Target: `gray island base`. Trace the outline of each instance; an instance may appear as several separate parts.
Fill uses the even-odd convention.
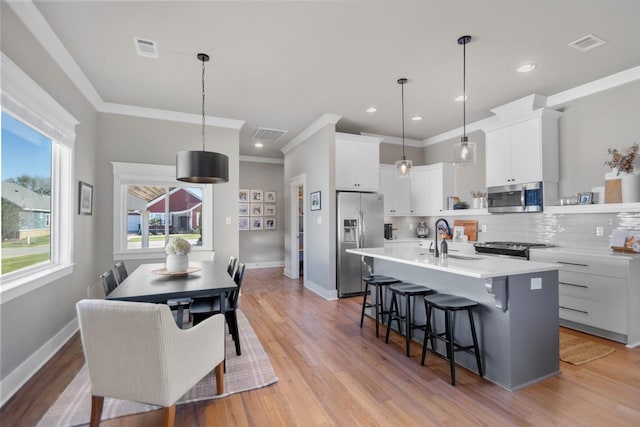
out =
[[[374,273],[392,276],[403,281],[426,285],[440,293],[459,295],[477,301],[480,307],[475,314],[481,357],[485,378],[511,391],[522,388],[559,373],[558,266],[554,264],[531,262],[494,257],[471,256],[464,259],[449,258],[444,260],[436,259],[430,254],[419,248],[366,248],[347,250],[351,254],[363,256],[369,264],[372,258]],[[455,325],[456,341],[468,346],[471,340],[468,322],[464,314],[460,312]],[[463,351],[455,354],[456,362],[477,373],[474,356]],[[425,318],[424,305],[421,299],[415,302],[415,318],[417,323],[424,323]],[[438,332],[444,330],[444,318],[439,312],[435,322]],[[435,356],[427,352],[425,370]],[[445,353],[444,344],[440,343],[436,347],[439,353]],[[422,342],[422,331],[416,331],[414,338]]]

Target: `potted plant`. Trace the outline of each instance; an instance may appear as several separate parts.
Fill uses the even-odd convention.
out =
[[[640,201],[640,174],[634,171],[634,163],[640,150],[640,146],[637,142],[625,150],[625,154],[615,149],[608,148],[608,153],[612,156],[610,160],[604,162],[604,164],[612,168],[612,172],[605,174],[605,178],[607,181],[618,179],[620,180],[621,202],[626,203],[636,202]]]
[[[187,270],[189,262],[188,259],[188,255],[191,250],[191,245],[185,238],[175,237],[170,237],[169,241],[165,248],[165,251],[167,255],[166,264],[166,268],[168,272],[183,272]]]

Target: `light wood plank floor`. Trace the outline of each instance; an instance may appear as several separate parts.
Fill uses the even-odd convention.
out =
[[[439,358],[429,357],[425,368],[419,364],[420,345],[412,345],[412,358],[404,357],[403,338],[393,332],[391,344],[385,344],[383,338],[376,339],[373,321],[366,318],[364,329],[359,328],[360,297],[328,302],[303,288],[298,281],[284,278],[280,269],[247,270],[240,305],[264,346],[280,380],[273,386],[212,401],[178,406],[176,412],[176,426],[380,426],[481,425],[636,426],[640,425],[640,349],[629,349],[620,344],[592,337],[588,337],[614,347],[616,353],[579,367],[561,363],[561,375],[516,392],[509,392],[461,367],[457,369],[457,386],[450,386],[447,362]],[[3,426],[34,426],[84,363],[78,334],[0,410],[0,419]],[[155,412],[106,421],[103,426],[148,426],[159,424],[159,413]],[[579,336],[587,335],[568,331]]]

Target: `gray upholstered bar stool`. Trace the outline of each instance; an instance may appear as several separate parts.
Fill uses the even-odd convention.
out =
[[[364,281],[365,285],[362,307],[360,326],[362,328],[366,308],[374,307],[374,313],[376,325],[376,337],[379,337],[379,325],[381,318],[384,322],[383,315],[389,313],[384,309],[383,288],[385,287],[401,281],[397,279],[389,276],[372,274],[372,275],[364,276],[362,280]],[[370,287],[375,288],[376,294],[375,303],[367,300],[367,296]],[[371,289],[372,296],[373,298],[373,289]]]
[[[455,351],[464,351],[475,355],[479,377],[483,377],[478,343],[473,316],[472,310],[478,307],[478,303],[469,299],[459,296],[444,294],[429,295],[424,297],[426,316],[426,327],[423,344],[421,363],[424,367],[428,341],[430,341],[431,347],[430,351],[435,354],[450,361],[451,384],[455,386]],[[454,335],[455,325],[455,312],[465,310],[468,314],[473,345],[466,346],[462,346],[456,343]],[[444,311],[445,321],[445,332],[439,333],[435,332],[435,324],[431,320],[431,316],[434,308]],[[435,339],[444,341],[446,345],[446,356],[437,353],[435,349]]]
[[[410,343],[413,329],[420,329],[425,330],[426,324],[417,324],[413,323],[413,314],[411,300],[417,296],[422,296],[434,294],[434,290],[422,285],[404,282],[389,285],[389,290],[392,295],[389,310],[385,340],[388,344],[392,320],[397,321],[398,331],[401,332],[400,325],[400,321],[403,321],[405,326],[406,352],[406,356],[410,357]],[[405,305],[403,316],[399,310],[398,297],[404,297]]]

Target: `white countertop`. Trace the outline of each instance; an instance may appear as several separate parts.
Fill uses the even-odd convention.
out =
[[[345,252],[360,255],[367,256],[384,260],[402,263],[414,266],[477,278],[488,278],[531,273],[546,271],[558,270],[559,266],[556,264],[527,261],[497,257],[463,254],[459,254],[474,259],[456,259],[450,255],[446,260],[436,259],[426,248],[399,246],[389,246],[382,248],[349,249]]]

